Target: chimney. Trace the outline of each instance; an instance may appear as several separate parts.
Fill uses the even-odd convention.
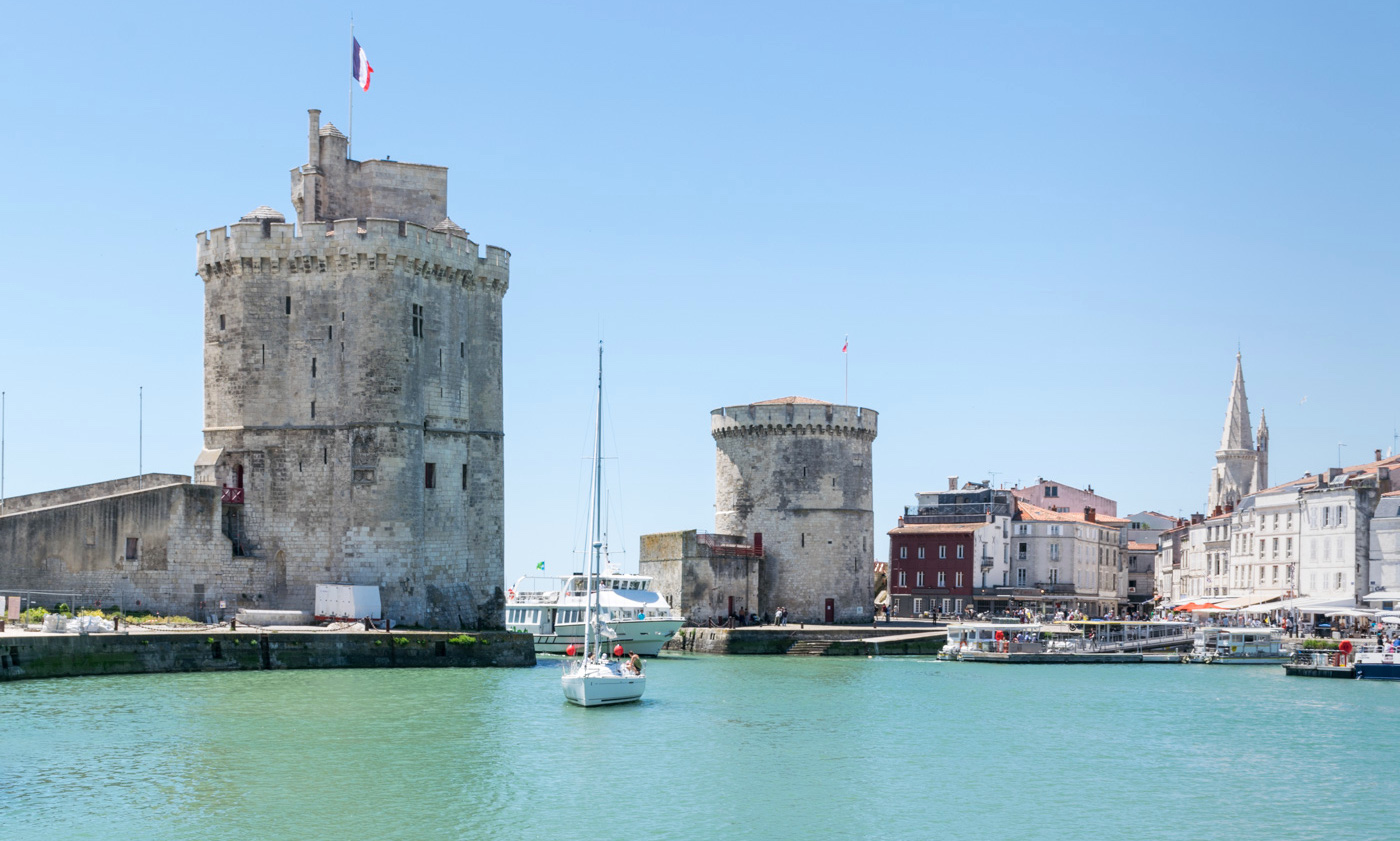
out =
[[[1375,456],[1374,460],[1378,462],[1382,460],[1382,450],[1378,448],[1374,452],[1374,456]]]
[[[1200,524],[1204,522],[1204,515],[1197,513],[1193,513],[1190,519],[1191,525]]]
[[[1222,515],[1223,511],[1222,506],[1218,505],[1213,509],[1211,516],[1216,517]]]
[[[1342,472],[1340,468],[1327,468],[1325,474],[1320,474],[1320,487],[1326,486]]]
[[[1096,522],[1096,510],[1092,507],[1084,507],[1084,517],[1086,521],[1091,523]]]
[[[948,477],[948,490],[953,491],[957,490],[958,484],[958,476],[954,475]]]
[[[1232,513],[1234,509],[1234,506],[1233,502],[1227,502],[1224,507],[1224,513]]]
[[[763,536],[761,532],[755,532],[753,535],[753,547],[756,553],[761,554],[763,549]],[[902,517],[901,519],[901,526],[902,524]]]
[[[309,137],[308,164],[314,169],[320,167],[319,142],[320,116],[322,112],[318,109],[308,109],[309,125]]]
[[[1380,467],[1377,472],[1378,488],[1382,494],[1391,492],[1392,487],[1391,473],[1389,467]]]

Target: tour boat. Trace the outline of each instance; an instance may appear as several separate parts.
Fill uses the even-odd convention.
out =
[[[599,583],[601,577],[602,539],[602,475],[603,347],[599,342],[597,413],[595,430],[594,471],[592,490],[593,514],[590,527],[592,553],[583,608],[583,643],[581,651],[571,644],[566,651],[570,658],[565,662],[560,684],[568,702],[587,708],[638,701],[645,691],[646,681],[639,657],[622,660],[626,650],[620,643],[610,652],[604,637],[614,637],[615,633],[602,617]]]
[[[1384,680],[1400,680],[1400,652],[1382,650],[1364,651],[1357,654],[1354,662],[1355,676],[1359,679]]]
[[[521,577],[507,594],[506,623],[508,630],[533,633],[536,654],[564,654],[569,646],[583,645],[590,577],[582,572],[567,576],[545,577]],[[650,589],[651,576],[624,573],[610,565],[597,580],[599,616],[615,634],[612,641],[642,656],[655,656],[683,624],[683,618],[676,613],[662,595]]]
[[[1280,629],[1257,627],[1219,627],[1210,626],[1197,629],[1194,636],[1194,646],[1184,659],[1191,663],[1281,665],[1289,662],[1290,656],[1283,651],[1283,635]]]
[[[1032,623],[1006,622],[972,622],[947,625],[947,642],[935,657],[945,660],[959,660],[965,651],[986,652],[1026,652],[1039,648],[1041,625]]]

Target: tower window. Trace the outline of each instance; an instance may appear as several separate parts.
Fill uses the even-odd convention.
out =
[[[139,538],[135,537],[127,537],[126,542],[125,560],[135,560],[138,558]]]
[[[317,360],[314,356],[311,361],[311,377],[316,379],[317,369]]]
[[[465,359],[465,344],[463,341],[460,346],[460,357]]]
[[[323,447],[323,464],[328,464],[328,447]]]
[[[444,352],[441,347],[439,350],[439,369],[442,370],[444,363]]]
[[[464,464],[461,467],[461,486],[462,490],[467,490],[469,478],[468,465]]]
[[[266,361],[265,343],[261,347],[261,364],[265,365]]]
[[[285,314],[290,315],[291,313],[291,297],[286,295],[285,300]]]
[[[416,338],[422,338],[424,334],[424,307],[415,303],[412,307],[412,335]]]
[[[427,490],[436,488],[435,463],[425,463],[424,480],[424,486]]]
[[[222,331],[226,329],[226,322],[225,315],[221,314],[219,317],[219,329]]]
[[[329,342],[333,340],[333,325],[328,325],[328,334],[327,338]]]
[[[316,401],[312,400],[310,404],[310,416],[313,420],[316,416]]]

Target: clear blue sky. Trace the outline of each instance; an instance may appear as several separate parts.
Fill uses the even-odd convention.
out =
[[[607,337],[616,468],[612,541],[635,566],[638,533],[712,526],[714,454],[707,419],[711,408],[793,394],[842,400],[842,338],[850,334],[850,400],[882,413],[875,455],[877,534],[883,534],[915,491],[940,487],[947,476],[1090,484],[1131,510],[1189,513],[1202,507],[1239,342],[1253,411],[1268,409],[1276,481],[1336,463],[1338,441],[1349,464],[1390,443],[1400,412],[1396,373],[1397,198],[1400,194],[1400,7],[1390,4],[707,3],[391,4],[357,9],[356,31],[376,70],[371,91],[355,99],[355,154],[450,166],[450,214],[477,239],[514,252],[506,311],[507,578],[545,558],[552,572],[571,565],[583,457],[588,451],[594,342]],[[291,216],[287,171],[304,161],[306,107],[346,129],[348,4],[179,4],[151,8],[28,3],[10,7],[3,35],[4,274],[0,280],[0,387],[8,393],[7,492],[18,494],[136,473],[137,386],[145,386],[145,469],[188,473],[201,445],[202,287],[193,270],[194,234],[268,203]]]

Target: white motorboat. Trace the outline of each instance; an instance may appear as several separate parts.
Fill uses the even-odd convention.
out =
[[[506,624],[508,630],[533,633],[536,654],[564,654],[569,646],[583,646],[590,577],[582,572],[567,576],[545,577],[521,577],[507,593]],[[626,650],[645,656],[656,656],[684,622],[661,594],[649,589],[651,577],[625,573],[610,566],[597,580],[599,616],[616,635],[611,639]]]
[[[1194,636],[1194,648],[1184,659],[1189,662],[1223,664],[1283,665],[1289,662],[1290,656],[1283,651],[1283,635],[1280,629],[1263,627],[1229,627],[1206,626],[1197,629]]]
[[[645,690],[646,682],[639,657],[622,660],[625,649],[619,642],[611,653],[602,638],[616,636],[616,632],[603,620],[599,596],[600,570],[603,546],[602,533],[602,342],[599,346],[598,390],[592,495],[593,513],[590,525],[592,551],[583,610],[583,644],[581,652],[572,645],[565,649],[570,658],[565,662],[561,685],[566,699],[571,703],[585,707],[619,704],[640,700]]]

